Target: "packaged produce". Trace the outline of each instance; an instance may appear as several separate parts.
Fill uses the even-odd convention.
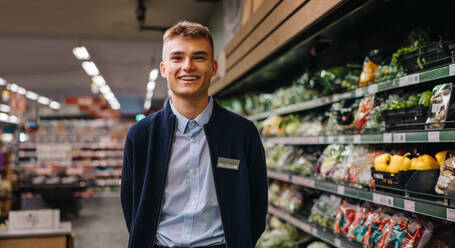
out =
[[[310,221],[330,230],[333,231],[337,213],[341,203],[341,198],[333,195],[322,194],[315,202],[312,208],[311,207]]]
[[[300,155],[291,165],[290,164],[289,171],[303,176],[312,176],[315,170],[313,163],[307,159],[306,159],[304,155]]]
[[[438,85],[433,88],[433,96],[431,97],[430,104],[429,114],[428,118],[426,122],[426,129],[440,129],[444,128],[446,119],[448,115],[452,90],[452,83],[442,84]]]
[[[285,130],[285,134],[289,136],[295,136],[300,127],[300,119],[298,116],[294,115],[290,115],[285,117],[284,117],[279,125],[280,130],[281,129],[284,128]]]
[[[371,60],[367,57],[364,62],[363,67],[362,73],[360,75],[359,83],[359,87],[362,87],[370,84],[374,84],[375,82],[375,77],[377,73],[378,69],[378,65]]]
[[[259,240],[257,246],[259,248],[273,248],[277,247],[282,248],[289,248],[294,247],[296,243],[300,242],[300,240],[309,236],[302,235],[294,226],[285,223],[276,217],[274,216],[268,219],[267,226],[267,230],[263,234]]]
[[[315,122],[303,122],[301,123],[299,128],[297,131],[297,135],[306,136],[319,136],[324,128],[322,122],[318,121],[313,121]]]
[[[316,175],[323,178],[326,178],[334,167],[341,161],[341,154],[344,149],[343,145],[336,144],[332,144],[332,145],[327,146],[319,159],[317,163],[316,170]]]
[[[336,218],[335,225],[334,229],[335,233],[341,233],[339,234],[347,235],[349,231],[349,229],[356,219],[357,214],[361,214],[362,213],[358,210],[359,206],[357,205],[348,203],[346,200],[343,200],[338,211]]]
[[[354,186],[368,186],[371,182],[372,179],[371,174],[371,169],[370,169],[373,164],[374,155],[367,147],[358,145],[354,147],[353,153],[351,154],[346,162],[347,163],[346,170],[346,178],[344,178],[344,181],[349,183]]]
[[[449,151],[451,152],[447,152],[443,163],[441,166],[440,170],[440,174],[436,184],[435,189],[436,193],[440,195],[448,195],[448,192],[450,188],[451,194],[454,194],[453,189],[455,186],[455,152],[453,151]]]
[[[374,96],[367,96],[361,100],[357,113],[355,117],[355,122],[356,132],[359,133],[363,133],[367,122],[369,118],[372,109],[374,105]]]
[[[284,135],[286,131],[285,127],[280,125],[283,120],[281,117],[277,116],[270,116],[270,117],[263,121],[261,125],[262,125],[262,134],[263,136]]]
[[[321,241],[316,241],[314,242],[313,242],[306,247],[309,248],[329,248],[332,246],[330,246],[325,243]]]

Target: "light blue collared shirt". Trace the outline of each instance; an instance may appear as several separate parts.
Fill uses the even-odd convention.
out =
[[[161,213],[157,234],[157,244],[170,247],[177,246],[189,247],[200,246],[206,246],[224,243],[224,235],[215,188],[208,145],[203,126],[209,122],[213,109],[213,100],[210,96],[209,105],[193,120],[189,120],[179,113],[169,100],[170,107],[177,118],[177,128],[175,132],[165,188],[164,203]]]

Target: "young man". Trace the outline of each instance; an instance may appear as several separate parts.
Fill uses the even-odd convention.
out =
[[[121,200],[127,227],[130,233],[129,248],[176,247],[227,247],[231,248],[254,247],[264,229],[267,209],[267,181],[264,150],[258,132],[253,123],[221,107],[208,93],[211,77],[215,75],[217,66],[214,55],[212,38],[207,28],[199,24],[188,22],[180,22],[165,32],[163,39],[163,60],[160,65],[161,75],[166,78],[172,95],[165,108],[135,124],[128,132],[125,143],[121,190]]]

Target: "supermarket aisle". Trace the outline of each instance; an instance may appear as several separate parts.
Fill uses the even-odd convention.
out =
[[[72,221],[73,231],[75,238],[75,248],[101,248],[105,247],[114,248],[123,248],[127,247],[128,237],[128,233],[124,221],[119,198],[96,198],[92,199],[85,199],[83,203],[83,208],[80,213],[80,216]]]

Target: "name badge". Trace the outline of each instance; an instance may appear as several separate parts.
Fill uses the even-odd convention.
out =
[[[222,168],[234,170],[238,170],[239,166],[240,160],[226,158],[222,157],[219,157],[218,160],[217,166],[218,168]]]

